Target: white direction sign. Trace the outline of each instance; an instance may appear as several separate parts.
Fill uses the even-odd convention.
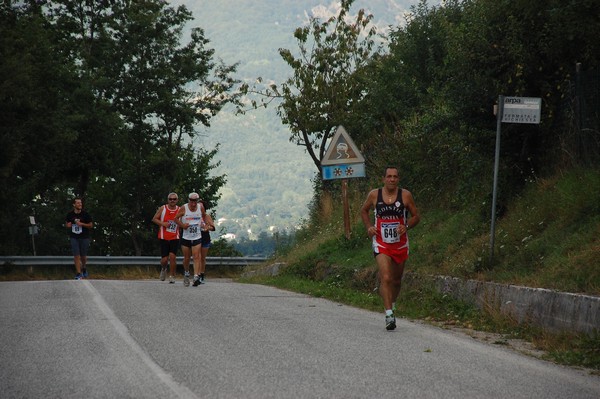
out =
[[[521,97],[504,97],[502,121],[504,123],[518,123],[539,124],[541,115],[541,98]]]

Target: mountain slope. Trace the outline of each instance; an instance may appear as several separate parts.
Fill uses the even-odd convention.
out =
[[[289,142],[290,133],[288,128],[281,124],[273,106],[268,109],[262,109],[249,112],[243,116],[235,116],[231,109],[225,110],[214,119],[210,128],[198,127],[200,136],[194,140],[196,145],[212,149],[219,142],[220,150],[216,157],[221,163],[215,173],[228,175],[228,183],[221,192],[222,198],[215,210],[217,218],[229,219],[223,232],[245,235],[251,229],[251,238],[275,225],[280,230],[293,229],[307,212],[307,206],[312,197],[312,180],[317,170],[311,159],[302,148]],[[171,0],[172,5],[185,5],[193,14],[195,19],[189,26],[202,28],[219,58],[228,64],[239,62],[238,78],[252,82],[258,77],[279,82],[285,80],[291,73],[291,69],[280,59],[278,48],[297,49],[293,33],[296,28],[306,23],[310,15],[326,17],[336,14],[338,5],[334,2],[325,2],[313,0],[274,0],[254,1],[232,0]],[[374,22],[382,29],[390,25],[395,26],[402,22],[404,13],[416,0],[376,0],[372,1],[355,1],[350,14],[354,14],[361,8],[368,10],[374,15]]]

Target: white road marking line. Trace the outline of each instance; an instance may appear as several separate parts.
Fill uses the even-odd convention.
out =
[[[81,281],[91,294],[94,301],[100,310],[113,326],[117,332],[125,342],[142,360],[162,382],[166,385],[180,398],[184,398],[197,399],[198,397],[191,391],[187,387],[180,384],[174,380],[170,374],[169,374],[157,364],[135,340],[130,334],[126,326],[121,322],[91,283],[86,280]]]

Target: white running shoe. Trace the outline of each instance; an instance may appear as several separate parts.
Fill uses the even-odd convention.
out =
[[[190,277],[189,272],[186,272],[184,275],[184,281],[183,279],[184,286],[188,287],[190,284]]]
[[[166,269],[164,268],[162,268],[160,274],[160,276],[159,277],[161,281],[165,281],[166,273]]]

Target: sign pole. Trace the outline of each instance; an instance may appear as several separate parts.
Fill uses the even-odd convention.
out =
[[[497,125],[496,136],[495,161],[494,170],[493,193],[491,216],[490,250],[490,267],[493,263],[493,261],[495,238],[495,231],[496,209],[497,191],[499,167],[500,149],[501,125],[503,117],[504,107],[504,96],[500,95],[498,99]]]
[[[539,124],[541,119],[541,98],[525,97],[507,97],[500,95],[498,99],[496,143],[492,206],[490,244],[490,266],[493,264],[496,212],[497,190],[498,180],[500,149],[501,123],[508,123]]]
[[[349,241],[351,233],[349,213],[349,204],[347,192],[348,183],[348,179],[342,179],[342,191],[343,207],[344,221],[345,237]]]
[[[33,255],[36,256],[36,249],[35,245],[34,234],[31,234],[32,242],[33,251]]]
[[[33,251],[33,255],[36,256],[36,252],[35,241],[34,237],[38,232],[38,226],[36,225],[35,218],[35,211],[33,216],[29,216],[30,224],[29,228],[29,232],[31,236],[32,242]]]

